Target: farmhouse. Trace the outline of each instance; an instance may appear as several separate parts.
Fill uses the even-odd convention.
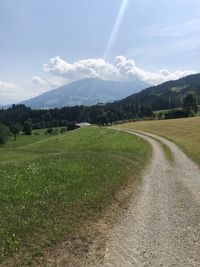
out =
[[[78,123],[75,125],[79,128],[90,126],[91,126],[91,124],[87,122],[80,122],[82,123]]]

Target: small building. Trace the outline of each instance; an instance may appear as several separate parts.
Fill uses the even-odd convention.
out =
[[[91,126],[91,124],[87,122],[80,122],[82,123],[78,123],[76,124],[77,128],[81,128]]]

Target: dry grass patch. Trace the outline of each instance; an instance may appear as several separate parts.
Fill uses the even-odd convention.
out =
[[[178,119],[170,120],[147,121],[134,122],[123,124],[117,127],[128,129],[126,128],[133,129],[144,131],[156,134],[164,137],[176,143],[192,160],[200,165],[200,117],[195,117],[193,118]]]

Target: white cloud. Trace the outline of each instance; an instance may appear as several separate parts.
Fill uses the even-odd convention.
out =
[[[136,77],[141,80],[147,82],[151,84],[157,84],[171,80],[175,80],[191,74],[192,74],[196,73],[193,71],[181,71],[179,70],[174,72],[170,72],[170,71],[166,69],[160,70],[156,73],[147,71],[136,66],[135,60],[131,59],[127,59],[123,56],[117,56],[115,60],[115,64],[120,73],[122,77],[126,79],[127,77],[130,81],[133,77]]]
[[[65,78],[61,76],[54,76],[46,80],[45,80],[38,76],[32,76],[32,83],[36,86],[35,89],[36,89],[38,94],[48,91],[48,90],[60,87],[70,82],[70,81]]]
[[[53,88],[57,88],[62,86],[70,82],[70,81],[62,77],[58,77],[54,76],[47,80],[47,85],[48,83],[49,87]]]
[[[151,72],[144,69],[138,67],[133,59],[128,59],[123,56],[117,56],[112,64],[101,58],[97,59],[90,59],[80,60],[73,63],[70,63],[62,59],[58,55],[54,58],[50,58],[49,63],[43,65],[44,71],[52,73],[58,77],[62,77],[69,82],[85,78],[99,78],[109,80],[130,81],[136,79],[136,78],[147,82],[151,84],[158,84],[170,80],[174,80],[196,72],[189,70],[184,71],[178,70],[174,72],[170,72],[169,70],[160,70],[157,72]]]
[[[20,100],[24,97],[24,92],[22,92],[18,86],[11,82],[5,82],[0,80],[0,96],[1,102],[0,104],[3,105],[10,103],[18,102]]]
[[[110,79],[116,76],[117,78],[118,73],[117,69],[111,64],[107,62],[103,59],[92,59],[80,60],[71,64],[65,61],[58,56],[55,57],[50,59],[48,64],[43,64],[43,69],[47,72],[52,72],[52,73],[61,75],[65,77],[70,80],[76,80],[89,77],[97,77],[106,79]]]
[[[32,82],[36,85],[45,86],[47,84],[46,81],[45,81],[41,78],[38,76],[32,76]]]
[[[0,90],[1,92],[4,91],[15,89],[18,87],[13,83],[11,82],[4,82],[0,80]]]

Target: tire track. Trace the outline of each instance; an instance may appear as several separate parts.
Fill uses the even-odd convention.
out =
[[[107,249],[105,254],[103,267],[113,266],[118,267],[134,266],[138,267],[147,266],[177,266],[179,267],[200,266],[200,173],[199,169],[175,144],[164,138],[151,134],[138,131],[127,130],[130,134],[134,134],[147,140],[153,146],[153,156],[150,164],[146,170],[138,192],[134,195],[127,212],[114,227],[111,232],[107,244]],[[170,164],[166,159],[160,143],[160,141],[168,146],[174,155],[174,164]]]

